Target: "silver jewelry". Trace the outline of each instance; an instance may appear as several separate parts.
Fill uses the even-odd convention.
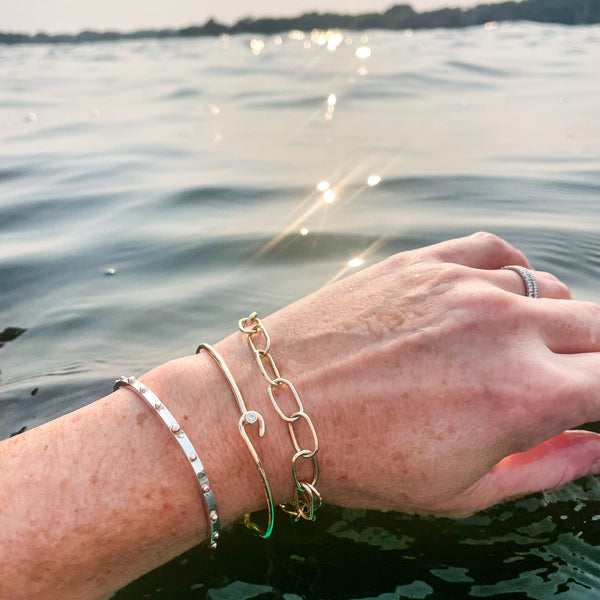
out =
[[[143,384],[133,377],[122,377],[115,381],[113,392],[123,386],[128,386],[139,396],[144,399],[165,424],[185,454],[188,461],[194,471],[203,496],[207,517],[211,548],[216,548],[220,530],[220,523],[216,501],[203,465],[190,440],[174,417],[156,395]]]
[[[510,265],[502,267],[502,269],[512,270],[520,275],[526,287],[526,293],[527,297],[532,298],[538,298],[538,287],[536,279],[532,271],[526,268],[519,265]]]

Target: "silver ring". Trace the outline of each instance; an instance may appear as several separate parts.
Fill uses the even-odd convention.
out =
[[[519,265],[508,265],[501,268],[511,270],[519,274],[523,280],[526,287],[526,293],[527,297],[532,298],[538,298],[538,287],[536,279],[532,271],[526,268]]]

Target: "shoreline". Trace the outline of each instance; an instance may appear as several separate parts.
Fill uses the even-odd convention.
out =
[[[76,34],[49,34],[40,32],[36,34],[0,32],[0,45],[26,44],[85,43],[103,41],[203,37],[238,34],[278,34],[294,30],[309,31],[314,29],[323,30],[333,29],[354,30],[379,29],[393,30],[447,28],[462,28],[484,24],[488,22],[524,21],[570,25],[600,24],[600,0],[524,0],[520,2],[511,1],[494,4],[482,4],[468,9],[448,8],[418,13],[408,4],[395,5],[383,13],[366,13],[355,15],[308,13],[296,17],[276,18],[245,18],[230,26],[211,20],[200,26],[195,25],[183,28],[149,29],[127,32],[86,30]]]

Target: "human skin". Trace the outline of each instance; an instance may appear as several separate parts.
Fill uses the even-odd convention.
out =
[[[536,272],[540,299],[526,298],[520,275],[500,268],[511,263],[530,267],[525,255],[493,235],[482,233],[394,256],[300,300],[263,319],[281,375],[294,383],[319,436],[319,491],[326,502],[348,506],[462,517],[507,498],[561,485],[577,477],[600,472],[600,435],[568,429],[600,418],[600,305],[573,301],[566,286],[548,273]],[[207,538],[206,518],[195,477],[168,430],[139,397],[126,387],[73,413],[0,443],[0,597],[15,600],[54,597],[66,599],[98,599]],[[237,428],[240,413],[223,375],[205,353],[168,362],[140,377],[178,418],[206,467],[224,525],[266,505],[261,481]],[[265,437],[258,438],[255,427],[246,427],[264,464],[276,502],[288,501],[294,492],[290,461],[294,451],[287,428],[270,403],[265,384],[244,335],[237,331],[216,346],[233,373],[249,408],[260,412],[266,423]],[[299,429],[300,444],[309,448],[312,440],[307,429]],[[289,414],[295,406],[283,395],[278,398]]]

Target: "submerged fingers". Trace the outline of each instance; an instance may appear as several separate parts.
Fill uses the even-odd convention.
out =
[[[507,456],[491,469],[487,474],[449,504],[446,512],[451,515],[467,515],[490,506],[504,500],[535,492],[551,489],[586,475],[600,473],[600,434],[584,431],[566,431],[537,445],[527,451]]]

